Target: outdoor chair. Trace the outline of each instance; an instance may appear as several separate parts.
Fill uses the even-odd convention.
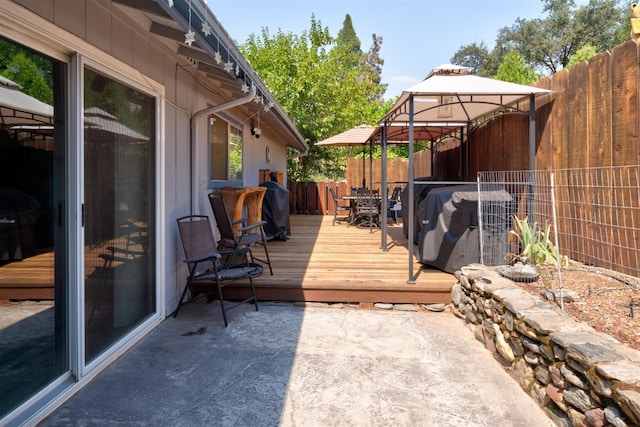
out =
[[[336,192],[333,187],[329,186],[327,188],[334,203],[334,216],[332,221],[332,225],[335,225],[336,222],[349,221],[351,218],[352,210],[352,206],[349,200],[347,204],[343,199],[337,197]],[[339,216],[341,212],[347,215],[340,217]]]
[[[249,252],[252,262],[257,261],[269,266],[270,275],[273,275],[272,267],[268,251],[266,234],[264,230],[265,221],[261,221],[251,224],[246,224],[246,218],[241,218],[235,221],[231,221],[225,206],[224,199],[219,195],[215,193],[209,193],[209,199],[220,235],[220,239],[218,242],[218,249],[234,250],[244,247],[250,247],[258,245],[263,248],[265,257],[264,259],[256,257],[253,252]]]
[[[198,284],[212,284],[219,298],[225,327],[228,326],[226,312],[247,302],[252,302],[258,312],[258,304],[253,279],[261,275],[263,270],[261,265],[249,263],[247,254],[252,250],[249,246],[219,253],[208,216],[200,215],[189,215],[177,219],[178,228],[185,255],[184,261],[188,266],[189,274],[183,291],[174,314],[175,318],[187,292],[191,289],[191,301],[206,296],[209,303],[212,299],[211,294],[197,295],[194,289],[194,281]],[[222,290],[223,286],[238,280],[249,280],[251,296],[241,301],[225,306]]]
[[[396,186],[393,190],[391,195],[388,199],[388,207],[389,213],[388,211],[389,216],[392,216],[395,224],[398,224],[398,219],[399,213],[402,209],[401,198],[402,186]]]
[[[361,189],[356,191],[355,214],[355,218],[354,222],[358,228],[373,227],[379,227],[380,223],[380,200],[377,191],[371,190]]]

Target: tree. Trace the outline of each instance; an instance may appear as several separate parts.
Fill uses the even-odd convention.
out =
[[[380,88],[379,93],[374,96],[372,100],[382,100],[382,96],[386,90],[388,85],[381,83],[382,68],[384,64],[384,61],[379,54],[383,39],[382,36],[378,36],[374,33],[372,36],[372,44],[367,53],[365,59],[365,66],[369,74],[368,74],[372,84]]]
[[[310,28],[299,35],[279,31],[273,35],[264,27],[259,35],[251,34],[245,43],[240,46],[245,56],[280,103],[310,145],[309,154],[288,163],[288,176],[293,180],[307,180],[311,177],[320,175],[332,178],[343,176],[346,163],[339,158],[349,154],[324,147],[316,147],[314,143],[363,123],[375,124],[382,116],[388,107],[381,101],[371,101],[381,99],[385,88],[374,83],[364,63],[352,64],[355,43],[347,41],[347,33],[343,32],[342,45],[338,43],[312,14]]]
[[[531,67],[527,66],[522,56],[517,51],[512,51],[506,54],[502,63],[499,67],[498,71],[495,77],[496,79],[509,82],[521,84],[529,84],[536,81],[538,77]]]
[[[597,55],[597,50],[593,45],[587,44],[577,50],[575,54],[571,56],[570,60],[566,67],[568,69],[577,64],[588,60]]]
[[[340,30],[336,39],[336,47],[345,49],[345,58],[346,62],[345,65],[356,68],[360,65],[363,57],[363,53],[361,49],[361,44],[353,27],[352,20],[349,14],[346,14],[341,31]]]
[[[468,67],[472,69],[472,73],[483,76],[483,66],[486,64],[489,53],[485,43],[483,41],[480,44],[474,43],[462,46],[453,56],[449,61],[453,64]]]
[[[594,45],[599,52],[613,48],[618,41],[616,37],[623,13],[617,6],[618,0],[590,0],[588,4],[577,8],[573,0],[543,0],[543,12],[547,13],[546,18],[528,20],[518,19],[512,27],[503,29],[499,42],[508,44],[520,53],[528,64],[534,68],[552,74],[567,66],[572,55],[576,53],[579,48],[587,44]]]
[[[6,41],[0,40],[0,75],[1,75],[13,81],[21,86],[21,91],[41,101],[51,105],[53,102],[53,97],[52,66],[50,62],[24,49]]]
[[[599,52],[610,50],[617,45],[628,39],[630,9],[620,0],[589,0],[589,3],[578,7],[574,0],[542,0],[544,17],[530,20],[518,18],[513,25],[501,28],[497,35],[494,49],[484,57],[481,51],[482,44],[463,45],[454,55],[452,62],[462,65],[469,59],[479,70],[478,75],[491,76],[496,74],[506,55],[514,50],[521,55],[525,63],[535,71],[544,74],[552,74],[568,65],[571,58],[584,46],[591,45]]]

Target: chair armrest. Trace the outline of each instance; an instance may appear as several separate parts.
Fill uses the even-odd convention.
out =
[[[259,221],[259,222],[241,227],[237,229],[236,230],[236,231],[240,231],[242,232],[247,231],[258,228],[263,226],[268,222],[264,221]]]
[[[241,254],[244,254],[248,252],[251,252],[251,248],[247,246],[233,250],[227,251],[222,251],[219,253],[219,257],[230,256]]]
[[[214,253],[216,254],[212,254],[205,257],[194,259],[184,259],[183,262],[191,264],[206,261],[214,260],[214,261],[221,258],[221,254],[219,253]]]
[[[235,225],[239,224],[243,225],[247,222],[247,218],[246,217],[242,217],[238,219],[230,222],[232,226]]]
[[[138,256],[145,255],[145,252],[141,251],[133,250],[129,250],[111,246],[109,246],[105,248],[110,251],[111,255],[122,254],[126,255],[127,256]]]

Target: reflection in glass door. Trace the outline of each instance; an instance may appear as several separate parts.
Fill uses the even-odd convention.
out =
[[[85,361],[89,362],[155,312],[155,247],[153,239],[155,227],[155,98],[127,86],[87,67],[84,72],[84,189],[85,335]]]
[[[67,286],[65,234],[65,176],[66,160],[64,123],[66,90],[65,65],[0,37],[0,150],[0,419],[69,370],[68,358]]]

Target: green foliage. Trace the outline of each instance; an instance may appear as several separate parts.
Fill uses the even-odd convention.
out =
[[[13,81],[21,86],[21,91],[39,100],[48,104],[53,104],[53,98],[52,67],[50,61],[43,60],[43,58],[4,40],[0,40],[0,75],[1,75]]]
[[[527,217],[520,219],[515,215],[513,218],[513,228],[509,233],[517,239],[520,245],[520,253],[511,257],[520,260],[525,259],[532,264],[538,266],[549,264],[556,266],[559,261],[561,266],[566,267],[569,262],[568,257],[559,255],[556,247],[550,239],[550,233],[551,227],[548,223],[544,229],[539,229],[537,223],[529,224]]]
[[[509,82],[521,84],[529,84],[534,82],[539,78],[531,67],[527,66],[522,56],[517,51],[511,51],[505,56],[503,61],[500,65],[497,73],[495,77],[496,79]]]
[[[382,96],[386,90],[388,85],[386,84],[381,84],[381,80],[382,68],[384,64],[384,61],[379,54],[383,39],[382,36],[378,36],[374,33],[372,36],[372,44],[369,50],[365,56],[365,67],[372,84],[380,88],[382,90],[373,94],[372,100],[382,100]]]
[[[363,54],[360,41],[353,27],[352,20],[349,14],[346,14],[342,29],[340,30],[336,39],[336,45],[340,48],[345,49],[344,58],[344,65],[347,67],[351,67],[356,68],[360,65]]]
[[[365,66],[364,54],[360,53],[360,61],[354,66],[353,61],[355,39],[347,36],[348,31],[343,32],[343,44],[338,44],[327,29],[312,15],[310,28],[299,35],[279,31],[272,35],[267,28],[263,28],[260,35],[252,34],[240,48],[245,56],[280,103],[310,145],[308,156],[288,161],[288,175],[290,180],[306,180],[319,174],[331,177],[344,176],[345,158],[344,150],[315,146],[314,143],[363,123],[376,124],[389,106],[382,101],[385,87],[375,83],[371,69]]]
[[[570,58],[569,62],[566,67],[568,69],[579,63],[587,61],[598,54],[597,50],[593,45],[587,44],[577,50],[575,54]]]
[[[585,5],[577,6],[574,0],[542,0],[544,17],[527,20],[519,18],[514,23],[499,30],[494,49],[485,56],[481,51],[470,50],[469,45],[463,45],[454,56],[460,65],[464,65],[465,54],[473,53],[472,60],[480,63],[478,69],[482,70],[483,75],[495,75],[508,53],[514,50],[520,54],[527,65],[537,72],[545,74],[552,74],[561,69],[567,67],[572,57],[583,47],[589,45],[594,46],[597,53],[609,50],[628,39],[630,25],[629,20],[629,3],[618,0],[591,0]]]
[[[463,45],[454,55],[449,61],[453,64],[472,68],[472,73],[477,75],[484,76],[483,68],[487,61],[489,54],[486,44],[482,42],[480,44],[474,43],[467,45]]]

